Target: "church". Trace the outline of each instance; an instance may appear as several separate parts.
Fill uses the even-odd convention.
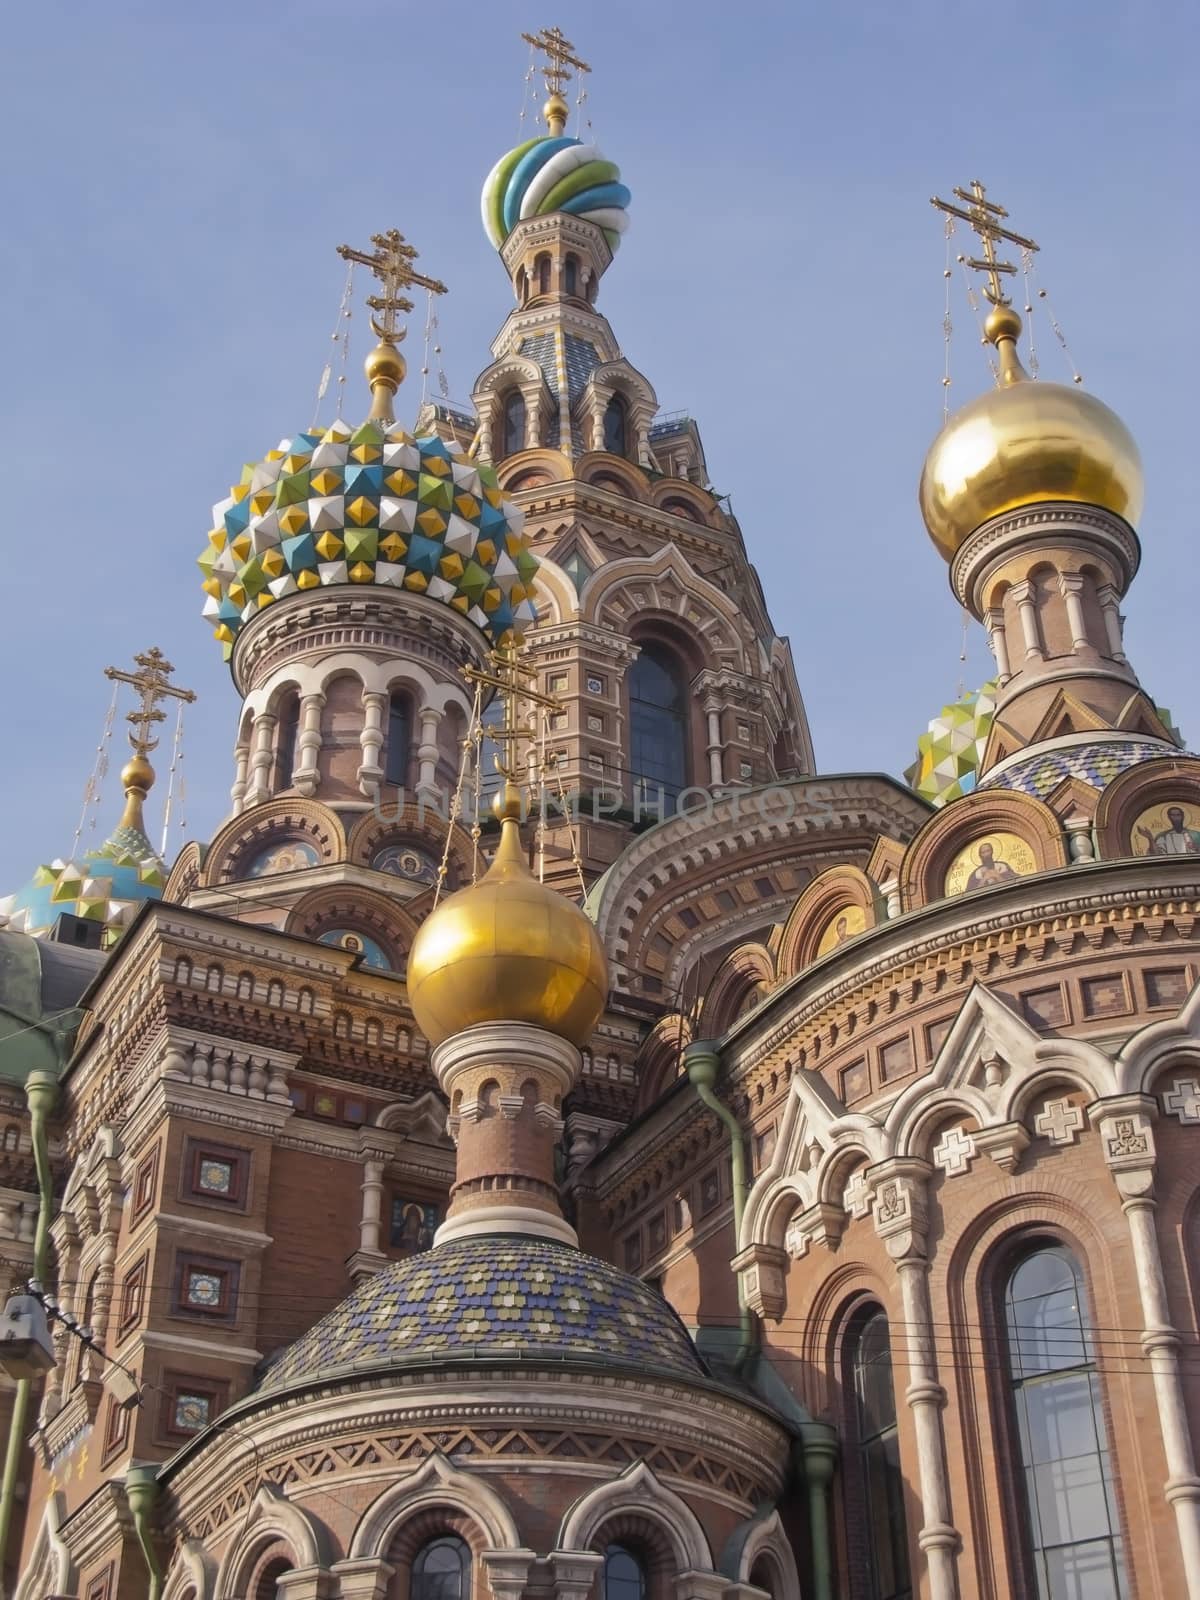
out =
[[[191,698],[158,648],[109,673],[135,695],[122,812],[105,844],[42,864],[4,901],[0,945],[0,1228],[3,1595],[37,1600],[1200,1600],[1200,963],[1200,767],[1124,652],[1122,609],[1140,564],[1141,457],[1117,412],[1079,386],[1030,377],[1004,251],[1033,249],[978,182],[937,203],[972,240],[995,384],[951,414],[912,478],[953,594],[988,634],[995,676],[933,719],[907,775],[818,772],[788,641],[776,633],[745,534],[709,481],[698,423],[661,406],[600,308],[632,200],[615,162],[567,130],[566,82],[587,66],[555,28],[530,40],[546,59],[544,126],[494,165],[482,186],[482,224],[512,295],[467,409],[427,400],[411,433],[397,422],[410,294],[443,292],[397,229],[340,252],[363,284],[377,342],[334,415],[261,448],[197,534],[200,606],[236,689],[228,815],[213,835],[161,860],[144,815],[163,706]]]

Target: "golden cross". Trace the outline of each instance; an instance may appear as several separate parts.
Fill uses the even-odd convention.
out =
[[[110,680],[131,685],[141,697],[138,709],[127,714],[127,720],[134,729],[127,735],[134,751],[143,757],[157,746],[159,740],[151,737],[151,728],[165,719],[165,713],[157,707],[163,698],[173,698],[190,704],[196,700],[195,692],[171,684],[168,680],[174,668],[157,647],[133,656],[137,671],[131,673],[110,666],[105,669],[105,676]]]
[[[366,304],[375,312],[382,313],[382,321],[373,314],[371,321],[372,328],[381,340],[394,345],[405,338],[405,330],[397,326],[397,313],[411,313],[414,304],[400,291],[412,285],[423,287],[432,294],[446,294],[447,286],[438,280],[415,271],[412,265],[418,255],[417,250],[406,242],[402,234],[394,228],[370,237],[375,252],[369,254],[344,244],[337,247],[337,253],[345,260],[367,266],[381,282],[384,293],[367,297]]]
[[[569,81],[572,75],[566,68],[571,67],[586,74],[591,71],[590,66],[574,54],[574,46],[557,27],[540,29],[537,35],[523,32],[521,37],[535,49],[542,52],[548,59],[542,69],[547,90],[552,94],[560,94],[565,83]]]
[[[966,264],[974,270],[987,274],[988,284],[984,291],[986,297],[993,306],[1004,306],[1010,304],[1009,298],[1003,291],[1001,275],[1011,276],[1016,274],[1016,265],[996,259],[995,243],[1000,240],[1016,245],[1023,250],[1037,252],[1039,247],[1034,241],[1002,227],[999,220],[1008,218],[1008,211],[985,198],[985,186],[978,180],[972,180],[970,190],[956,187],[952,193],[967,204],[967,210],[933,196],[930,203],[943,212],[967,222],[982,241],[984,259],[966,258]]]
[[[537,738],[534,723],[521,721],[522,703],[537,705],[553,712],[561,709],[560,701],[531,687],[532,680],[536,678],[536,670],[522,660],[519,646],[510,644],[488,652],[493,671],[487,672],[469,666],[462,668],[464,676],[474,683],[493,687],[503,696],[504,722],[502,728],[488,728],[488,736],[503,747],[505,759],[496,758],[497,772],[510,781],[517,781],[516,771],[520,757],[520,742]]]

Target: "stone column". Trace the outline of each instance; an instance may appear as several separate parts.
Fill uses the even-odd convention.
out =
[[[1084,580],[1081,574],[1061,573],[1059,577],[1059,589],[1064,599],[1072,638],[1072,645],[1075,652],[1090,645],[1081,598],[1084,586]]]
[[[334,1563],[330,1570],[332,1575],[339,1581],[335,1591],[340,1600],[385,1600],[390,1579],[394,1576],[395,1568],[381,1557],[350,1558]]]
[[[1010,593],[1018,606],[1025,646],[1025,655],[1027,659],[1041,661],[1045,658],[1040,637],[1035,596],[1035,585],[1027,580],[1012,586]]]
[[[604,1556],[596,1552],[565,1550],[553,1550],[548,1558],[553,1574],[553,1593],[556,1600],[588,1600],[598,1573],[603,1566]]]
[[[1124,663],[1127,659],[1123,650],[1123,621],[1119,611],[1119,596],[1116,589],[1111,585],[1105,585],[1097,589],[1097,596],[1103,615],[1108,645],[1108,653],[1113,660]]]
[[[248,786],[248,778],[251,748],[251,742],[247,740],[239,740],[234,749],[235,765],[235,777],[230,792],[232,810],[231,814],[236,816],[242,811]]]
[[[253,728],[253,744],[250,783],[245,798],[246,806],[262,803],[271,797],[271,772],[273,761],[273,743],[277,720],[275,713],[263,712],[256,716]]]
[[[512,1549],[487,1549],[480,1552],[480,1560],[493,1600],[522,1600],[528,1579],[530,1568],[536,1559],[535,1551],[525,1548]]]
[[[711,784],[715,786],[723,784],[723,755],[720,726],[721,703],[714,697],[709,697],[704,700],[703,707],[707,720],[709,775]]]
[[[985,613],[985,621],[990,645],[996,664],[999,683],[1003,685],[1011,675],[1007,637],[1005,626],[1003,608],[992,608]]]
[[[357,775],[360,791],[370,799],[376,796],[383,777],[383,770],[378,761],[383,742],[383,718],[388,696],[381,691],[363,691],[364,720],[360,738],[362,757]]]
[[[439,753],[437,734],[444,713],[444,709],[425,704],[420,710],[420,741],[417,752],[419,764],[417,795],[431,802],[435,801],[437,796],[437,764]]]
[[[941,1415],[947,1395],[938,1378],[933,1321],[928,1282],[929,1264],[926,1253],[927,1180],[931,1169],[924,1161],[897,1158],[878,1165],[872,1174],[875,1227],[896,1267],[900,1286],[909,1378],[904,1398],[913,1415],[923,1520],[917,1543],[927,1560],[929,1600],[959,1600],[956,1561],[961,1540],[952,1520],[948,1473]]]
[[[1130,1095],[1102,1101],[1089,1109],[1089,1119],[1098,1127],[1105,1158],[1116,1184],[1129,1228],[1144,1324],[1140,1343],[1149,1361],[1168,1475],[1163,1494],[1174,1510],[1188,1600],[1200,1600],[1200,1485],[1180,1369],[1181,1334],[1171,1323],[1155,1217],[1156,1203],[1153,1193],[1155,1156],[1152,1127],[1158,1104],[1152,1096]]]
[[[300,703],[300,728],[297,740],[296,762],[293,774],[293,787],[304,796],[311,797],[317,790],[319,783],[318,757],[322,742],[321,725],[321,713],[325,704],[324,693],[315,692],[303,696]]]

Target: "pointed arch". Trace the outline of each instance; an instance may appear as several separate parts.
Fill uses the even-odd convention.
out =
[[[752,1571],[760,1558],[765,1557],[771,1560],[778,1570],[781,1580],[780,1592],[772,1595],[772,1600],[800,1600],[800,1581],[794,1553],[787,1537],[777,1508],[771,1507],[760,1511],[753,1517],[739,1525],[729,1537],[720,1557],[720,1569],[724,1576],[741,1584],[749,1584]]]
[[[291,1552],[295,1568],[322,1567],[327,1564],[329,1539],[323,1526],[269,1484],[262,1484],[255,1495],[248,1513],[244,1530],[236,1543],[227,1550],[220,1564],[215,1588],[216,1600],[237,1600],[243,1593],[254,1563],[272,1543],[283,1542]]]
[[[677,1571],[712,1571],[712,1559],[708,1541],[697,1518],[681,1497],[665,1487],[643,1460],[630,1465],[620,1476],[587,1492],[567,1510],[559,1529],[558,1548],[564,1551],[586,1551],[593,1549],[604,1525],[619,1514],[632,1513],[651,1521],[661,1530],[673,1551]]]
[[[504,1498],[480,1478],[454,1468],[444,1454],[437,1450],[418,1469],[394,1482],[366,1509],[353,1533],[347,1559],[383,1558],[402,1525],[424,1509],[451,1507],[465,1514],[484,1536],[484,1548],[492,1550],[518,1550],[522,1545],[515,1520]]]

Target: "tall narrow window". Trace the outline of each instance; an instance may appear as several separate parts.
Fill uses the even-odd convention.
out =
[[[294,773],[300,722],[300,708],[298,694],[289,694],[283,702],[278,715],[274,790],[280,792],[291,787]]]
[[[503,456],[508,457],[524,449],[526,440],[526,403],[524,397],[519,389],[511,389],[504,397],[502,407],[502,434]]]
[[[470,1600],[470,1552],[464,1541],[456,1536],[446,1536],[434,1540],[419,1551],[413,1562],[410,1600]]]
[[[402,787],[406,782],[411,740],[411,717],[408,697],[401,693],[393,693],[389,699],[385,762],[385,781]]]
[[[653,644],[645,644],[635,662],[630,675],[631,767],[636,799],[643,814],[669,815],[674,812],[679,795],[687,783],[685,698],[677,665],[670,653]]]
[[[551,280],[551,262],[548,256],[544,255],[538,258],[536,266],[538,293],[542,295],[550,294]]]
[[[626,1546],[614,1544],[607,1547],[604,1553],[603,1582],[603,1600],[644,1600],[646,1589],[645,1575],[641,1562]]]
[[[621,456],[627,456],[628,408],[625,398],[619,394],[614,394],[609,400],[604,413],[603,422],[603,447],[606,452]]]
[[[854,1408],[854,1448],[858,1492],[862,1509],[863,1540],[870,1578],[870,1600],[909,1600],[912,1594],[908,1563],[908,1547],[888,1319],[884,1312],[874,1307],[863,1314],[851,1330],[847,1346],[847,1367]]]
[[[565,260],[564,267],[564,293],[569,296],[577,296],[578,288],[578,262],[576,256],[568,255]]]
[[[1066,1248],[1046,1244],[1024,1257],[1010,1274],[1005,1292],[1009,1377],[1015,1410],[1027,1507],[1027,1556],[1033,1565],[1040,1600],[1122,1600],[1129,1595],[1092,1332],[1085,1319],[1083,1285],[1078,1265]]]

